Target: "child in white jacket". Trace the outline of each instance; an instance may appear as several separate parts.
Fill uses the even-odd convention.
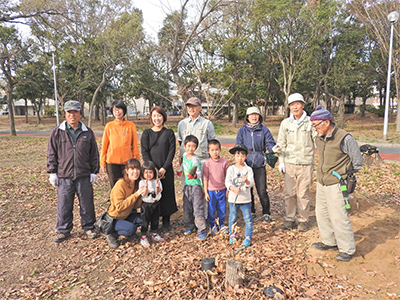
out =
[[[251,212],[251,198],[250,189],[254,184],[254,177],[252,168],[246,165],[245,161],[247,157],[248,153],[247,147],[241,144],[238,144],[228,151],[235,156],[235,165],[233,165],[228,168],[226,177],[225,184],[229,192],[228,198],[229,206],[229,226],[230,238],[229,243],[232,243],[236,241],[236,233],[237,229],[236,224],[239,207],[242,212],[245,225],[245,238],[243,242],[243,246],[250,247],[253,231],[253,224]]]

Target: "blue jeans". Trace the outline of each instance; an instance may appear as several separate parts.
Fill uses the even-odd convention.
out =
[[[224,226],[225,219],[226,213],[226,189],[222,189],[224,190],[216,191],[208,191],[208,196],[209,194],[210,199],[208,203],[208,216],[209,228],[212,229],[216,226],[216,216],[218,219],[218,223],[219,223],[216,229],[218,232],[218,227],[220,228]]]
[[[114,222],[114,230],[118,235],[127,236],[131,236],[135,233],[136,233],[137,228],[142,225],[141,215],[135,211],[132,211],[130,215],[125,219],[124,220],[116,219]]]
[[[253,219],[251,213],[251,203],[240,204],[236,203],[234,206],[234,204],[229,202],[230,213],[229,214],[229,230],[230,234],[235,234],[235,232],[232,232],[232,226],[237,220],[239,206],[242,212],[244,221],[245,223],[245,237],[250,237],[250,239],[252,238],[253,230]]]

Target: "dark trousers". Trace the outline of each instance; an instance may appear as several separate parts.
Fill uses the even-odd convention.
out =
[[[267,178],[265,166],[260,168],[253,168],[255,184],[262,208],[262,213],[271,215],[270,210],[270,202],[269,197],[267,191]],[[255,213],[254,193],[254,189],[252,186],[251,191],[251,213]]]
[[[142,235],[146,235],[149,226],[150,224],[150,232],[152,233],[156,233],[158,229],[159,225],[160,209],[160,202],[158,201],[154,203],[150,203],[142,202],[141,209],[141,214],[142,224],[141,231]]]
[[[108,176],[110,183],[111,188],[113,188],[116,182],[121,178],[123,178],[123,170],[125,169],[125,165],[115,164],[108,164],[107,162],[106,167]]]
[[[73,227],[73,209],[75,194],[78,196],[81,220],[81,227],[85,230],[94,229],[95,215],[93,196],[93,187],[90,181],[90,176],[86,177],[78,178],[75,180],[60,178],[59,177],[57,191],[58,198],[57,209],[57,216],[56,229],[58,233],[66,233],[71,231]]]
[[[199,236],[207,231],[207,227],[206,220],[204,214],[204,204],[203,189],[198,185],[184,185],[183,192],[183,218],[186,230],[191,230],[197,227]]]

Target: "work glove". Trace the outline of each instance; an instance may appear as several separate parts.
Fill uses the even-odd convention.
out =
[[[196,174],[192,175],[193,174],[189,174],[187,175],[188,179],[193,179],[197,178],[197,175]]]
[[[278,166],[279,171],[281,174],[285,174],[286,171],[285,164],[286,163],[283,162],[279,163],[279,168]]]
[[[51,173],[49,176],[49,181],[54,187],[58,186],[58,177],[56,173]]]
[[[93,184],[95,183],[97,179],[97,175],[92,173],[91,175],[90,173],[90,183]]]

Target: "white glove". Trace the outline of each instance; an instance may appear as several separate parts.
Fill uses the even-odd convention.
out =
[[[97,175],[95,174],[90,174],[90,183],[93,184],[95,183],[97,179]]]
[[[278,164],[280,165],[279,166],[278,168],[280,173],[283,174],[286,172],[285,164],[286,163],[282,162]]]
[[[49,181],[54,187],[58,186],[58,177],[56,173],[51,173],[49,176]]]

